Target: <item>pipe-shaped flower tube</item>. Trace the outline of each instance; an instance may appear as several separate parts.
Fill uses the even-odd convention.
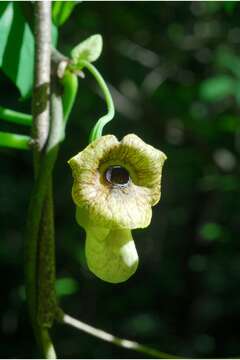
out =
[[[86,230],[86,256],[89,269],[98,277],[108,282],[117,283],[125,281],[136,271],[138,264],[138,256],[131,232],[134,229],[147,227],[150,223],[152,215],[152,207],[160,201],[162,168],[166,157],[164,153],[145,143],[137,136],[130,133],[119,142],[115,136],[111,135],[103,136],[88,145],[85,149],[69,160],[74,180],[72,191],[73,200],[77,207],[76,216],[78,224]]]

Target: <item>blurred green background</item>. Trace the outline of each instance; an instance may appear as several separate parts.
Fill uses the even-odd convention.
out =
[[[120,336],[136,340],[164,351],[187,357],[235,357],[240,355],[239,327],[240,315],[240,291],[238,287],[240,279],[240,168],[239,164],[240,142],[240,39],[239,4],[230,2],[117,2],[83,2],[77,5],[68,21],[59,31],[59,49],[67,56],[73,46],[90,35],[100,32],[104,40],[104,52],[96,64],[108,83],[114,99],[117,112],[114,121],[105,128],[105,133],[112,133],[121,138],[126,134],[134,132],[146,142],[164,151],[169,158],[164,166],[161,203],[154,209],[151,227],[133,233],[141,262],[137,272],[127,283],[116,285],[101,282],[87,270],[84,255],[84,233],[76,223],[71,193],[72,178],[67,160],[87,145],[89,132],[98,117],[106,111],[94,81],[87,72],[85,80],[80,80],[78,97],[69,123],[66,140],[62,146],[55,172],[55,194],[58,292],[60,301],[66,312],[82,320]],[[23,237],[27,207],[32,186],[32,161],[30,153],[1,149],[0,194],[0,219],[1,233],[0,256],[1,289],[0,304],[0,358],[21,358],[38,356],[27,316],[23,285]],[[129,358],[140,357],[137,353],[115,347],[65,326],[59,325],[51,332],[60,358]],[[20,95],[12,83],[0,72],[1,105],[30,112],[30,102],[19,102]],[[1,122],[1,129],[23,133],[26,129]]]

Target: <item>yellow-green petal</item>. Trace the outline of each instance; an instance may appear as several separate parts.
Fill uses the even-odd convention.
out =
[[[138,266],[138,256],[134,242],[132,238],[131,231],[126,229],[122,230],[111,230],[95,227],[86,229],[86,258],[89,269],[98,277],[106,282],[115,283],[120,283],[129,279],[135,272]]]
[[[69,162],[73,172],[74,181],[72,193],[75,204],[80,207],[84,208],[92,222],[99,226],[106,227],[110,229],[127,229],[144,228],[150,224],[152,212],[151,207],[159,201],[160,197],[160,188],[162,167],[166,157],[162,152],[143,142],[140,138],[133,134],[124,137],[120,143],[115,136],[111,135],[104,136],[93,142],[84,150],[72,158]],[[127,187],[110,187],[104,176],[107,167],[117,165],[126,168],[130,175],[131,179]]]
[[[90,270],[99,278],[107,282],[114,283],[120,283],[129,279],[135,272],[138,266],[138,255],[132,236],[131,231],[127,229],[119,230],[110,230],[110,229],[98,226],[91,222],[86,212],[81,208],[77,208],[76,215],[77,222],[86,230],[86,239],[85,250],[87,263]]]
[[[138,257],[135,245],[132,238],[131,229],[147,227],[150,223],[152,214],[152,206],[159,202],[161,191],[161,182],[162,168],[166,158],[164,153],[145,143],[135,134],[129,134],[119,142],[114,135],[103,136],[90,144],[85,149],[69,160],[74,180],[72,191],[73,199],[77,207],[76,218],[78,224],[86,230],[86,258],[89,269],[99,278],[110,283],[119,283],[125,281],[136,271],[138,264]],[[113,169],[124,172],[124,181],[116,181],[111,178]]]

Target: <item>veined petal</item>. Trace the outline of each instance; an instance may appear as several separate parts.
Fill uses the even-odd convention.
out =
[[[133,134],[124,137],[120,143],[113,135],[104,136],[90,144],[88,147],[68,161],[73,171],[74,182],[72,194],[75,204],[79,207],[83,208],[90,220],[98,226],[106,227],[110,229],[129,229],[144,228],[150,224],[152,212],[151,207],[159,201],[160,197],[160,188],[162,167],[166,157],[164,153],[143,142],[140,138]],[[109,168],[114,166],[121,167],[129,174],[129,181],[124,186],[121,184],[113,184],[106,180],[106,172]]]
[[[69,160],[68,162],[71,167],[73,172],[73,176],[76,176],[83,171],[87,169],[95,172],[98,168],[102,158],[108,155],[112,150],[118,146],[119,142],[114,135],[105,135],[91,143],[83,150]]]
[[[122,151],[125,156],[126,161],[133,167],[135,174],[136,179],[135,180],[136,185],[149,189],[149,194],[151,201],[152,206],[158,202],[160,198],[160,186],[161,182],[162,168],[164,163],[167,158],[165,154],[161,151],[147,144],[137,136],[134,134],[130,134],[125,136],[121,142]]]

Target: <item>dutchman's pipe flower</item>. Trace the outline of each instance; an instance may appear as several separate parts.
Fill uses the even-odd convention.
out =
[[[103,136],[89,144],[85,149],[69,160],[74,180],[72,192],[73,199],[76,206],[76,221],[86,230],[86,257],[89,268],[96,276],[108,282],[117,283],[125,281],[136,271],[138,264],[138,256],[130,230],[147,227],[150,223],[152,214],[152,206],[156,205],[160,199],[161,189],[161,180],[162,168],[166,157],[164,153],[145,143],[137,136],[130,133],[119,142],[115,136],[111,135]]]

